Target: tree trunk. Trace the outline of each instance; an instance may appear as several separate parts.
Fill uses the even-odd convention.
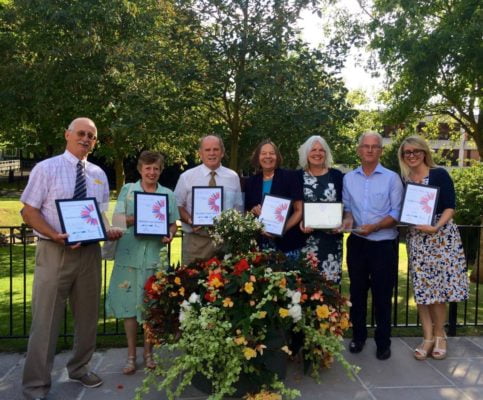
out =
[[[116,190],[118,196],[119,194],[122,186],[124,185],[125,181],[125,175],[123,163],[123,158],[116,158],[114,162],[115,171],[116,183]]]

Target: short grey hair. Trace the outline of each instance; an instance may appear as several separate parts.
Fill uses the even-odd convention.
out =
[[[94,121],[89,118],[85,117],[77,117],[79,118],[75,118],[69,125],[67,129],[68,131],[72,131],[76,130],[74,128],[76,124],[76,123],[81,121],[86,122],[90,124],[94,127],[96,135],[97,133],[97,128],[94,122]]]
[[[329,146],[324,138],[318,135],[313,135],[306,140],[298,149],[299,159],[299,165],[305,170],[308,166],[308,156],[315,142],[316,143],[320,143],[325,151],[325,157],[324,166],[329,169],[333,163],[333,157]]]
[[[381,135],[378,132],[374,131],[366,131],[359,137],[358,146],[361,146],[364,139],[365,138],[369,136],[373,136],[377,138],[382,149],[383,143],[383,139]]]
[[[199,150],[201,150],[204,140],[208,138],[214,138],[218,139],[220,147],[223,153],[225,153],[225,148],[224,143],[221,137],[215,134],[209,134],[211,135],[206,135],[199,139]]]

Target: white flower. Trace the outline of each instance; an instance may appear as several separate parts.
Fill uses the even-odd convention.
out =
[[[186,317],[186,313],[182,310],[184,309],[181,309],[179,315],[179,320],[181,324],[185,319]]]
[[[189,311],[191,307],[191,306],[190,302],[189,302],[185,300],[181,303],[181,305],[180,306],[182,310],[187,311]]]
[[[301,296],[301,292],[297,291],[295,291],[291,296],[291,300],[294,305],[295,303],[295,305],[300,303]]]
[[[190,296],[188,300],[190,304],[199,303],[200,303],[200,297],[197,293],[193,292]]]
[[[290,289],[288,288],[287,287],[286,292],[287,297],[291,298],[293,295],[294,293],[295,292]]]
[[[294,322],[298,322],[302,317],[302,310],[300,304],[295,304],[290,307],[288,311],[289,316],[291,316]]]

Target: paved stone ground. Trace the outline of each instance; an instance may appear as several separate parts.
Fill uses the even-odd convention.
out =
[[[303,400],[344,400],[348,399],[369,400],[483,400],[483,337],[458,337],[449,339],[449,353],[445,360],[437,360],[415,361],[412,356],[412,350],[419,342],[420,338],[393,338],[392,357],[385,361],[380,361],[375,358],[375,346],[373,340],[368,341],[362,353],[354,355],[347,352],[346,356],[349,362],[360,366],[361,370],[355,380],[350,380],[343,369],[338,365],[321,373],[321,383],[319,384],[303,374],[301,365],[295,362],[290,363],[286,382],[288,386],[299,389]],[[136,388],[145,376],[142,370],[131,376],[124,376],[120,371],[125,359],[126,349],[111,349],[96,352],[90,366],[103,377],[104,383],[101,387],[93,389],[82,388],[79,384],[69,381],[64,367],[69,356],[69,352],[62,352],[56,356],[52,379],[52,388],[47,400],[117,400],[132,399]],[[0,353],[0,400],[21,400],[21,376],[24,360],[24,354],[8,353]],[[191,387],[178,400],[199,400],[206,399],[206,395]],[[165,394],[153,392],[143,398],[147,400],[166,400]],[[137,352],[142,355],[142,348]]]

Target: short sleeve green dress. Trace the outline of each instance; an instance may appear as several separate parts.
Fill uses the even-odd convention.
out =
[[[124,233],[117,246],[106,302],[106,308],[108,315],[123,319],[136,317],[138,322],[142,322],[142,309],[145,281],[160,268],[165,267],[161,265],[160,251],[166,246],[162,242],[160,237],[144,236],[134,236],[134,226],[130,226]],[[134,215],[134,192],[143,192],[140,180],[135,183],[127,184],[123,186],[117,201],[114,213],[128,215]],[[180,218],[173,191],[158,184],[155,194],[167,194],[168,198],[169,216],[168,223],[171,224]]]

